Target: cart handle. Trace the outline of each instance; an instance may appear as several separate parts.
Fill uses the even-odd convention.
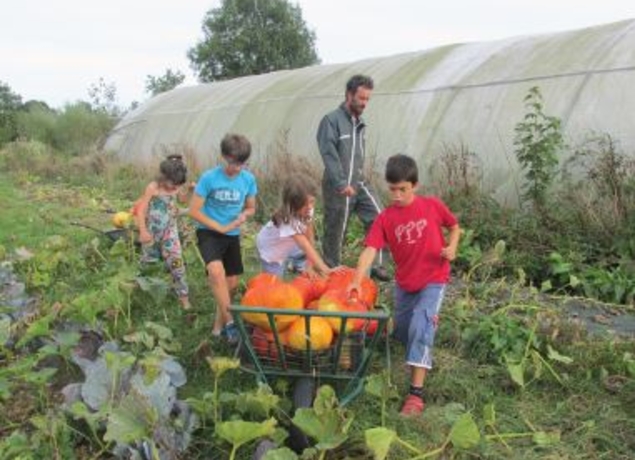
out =
[[[385,308],[379,308],[372,311],[363,312],[359,311],[324,311],[316,310],[275,308],[263,307],[256,307],[237,305],[230,305],[230,311],[234,311],[240,313],[256,313],[280,315],[305,316],[331,317],[342,318],[381,319],[386,319],[390,317],[390,313]]]

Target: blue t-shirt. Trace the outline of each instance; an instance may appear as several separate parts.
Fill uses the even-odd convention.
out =
[[[195,193],[204,198],[204,204],[202,210],[204,214],[222,225],[226,225],[235,220],[244,208],[245,201],[249,197],[254,197],[257,193],[257,184],[254,175],[250,172],[243,169],[236,176],[228,177],[222,166],[218,166],[205,172],[200,178],[195,188]],[[240,227],[226,233],[230,235],[240,235]],[[202,224],[198,223],[199,228],[207,228]]]

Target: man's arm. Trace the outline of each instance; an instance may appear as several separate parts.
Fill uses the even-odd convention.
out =
[[[318,147],[326,170],[326,175],[337,191],[343,191],[348,185],[341,163],[339,153],[337,149],[338,135],[327,116],[325,116],[320,123],[317,134]]]

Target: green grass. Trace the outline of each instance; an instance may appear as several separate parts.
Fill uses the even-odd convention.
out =
[[[38,244],[47,237],[60,231],[59,224],[52,224],[50,217],[50,205],[43,207],[29,198],[27,192],[15,187],[14,182],[2,174],[0,178],[0,195],[2,199],[2,213],[0,213],[0,244],[6,247],[19,247],[23,246],[30,247]]]
[[[435,365],[426,384],[427,408],[423,417],[409,421],[399,417],[400,399],[388,403],[387,426],[397,432],[402,439],[421,449],[432,450],[444,442],[452,426],[450,414],[457,406],[471,412],[482,434],[494,434],[483,421],[483,407],[493,403],[497,416],[496,430],[500,433],[523,433],[531,431],[560,432],[561,442],[541,447],[525,439],[509,440],[507,448],[503,443],[483,442],[468,453],[453,451],[450,458],[523,459],[629,459],[635,449],[635,387],[632,378],[625,378],[623,388],[611,392],[605,385],[607,375],[626,375],[620,363],[629,346],[618,341],[602,340],[577,342],[572,339],[559,343],[559,351],[574,358],[573,365],[557,367],[565,386],[546,376],[521,391],[511,381],[504,366],[472,356],[461,342],[466,323],[479,320],[463,310],[460,302],[462,293],[447,298],[442,315],[443,326],[439,331]],[[93,257],[92,241],[98,238],[98,246],[106,255],[111,243],[102,235],[71,225],[75,220],[103,229],[111,228],[109,209],[125,209],[131,202],[124,196],[107,195],[100,187],[68,186],[0,175],[0,196],[4,207],[0,216],[0,244],[10,256],[18,248],[25,247],[36,255],[44,250],[49,236],[60,235],[69,240],[67,265],[56,270],[56,283],[40,294],[46,309],[57,302],[64,306],[84,291],[97,288],[113,267]],[[133,296],[131,325],[120,318],[117,328],[110,327],[114,339],[141,327],[146,320],[168,325],[183,348],[175,355],[187,371],[188,383],[179,392],[179,399],[198,398],[212,389],[212,375],[204,357],[230,355],[232,351],[210,339],[214,303],[205,279],[204,269],[190,237],[185,237],[185,255],[194,311],[188,314],[179,308],[177,299],[171,294],[157,302],[148,294],[137,290]],[[364,430],[381,424],[380,401],[363,393],[349,407],[356,417],[352,430],[354,439],[362,439]],[[213,427],[208,426],[197,432],[187,458],[226,458],[226,447],[214,442]],[[403,347],[391,343],[392,380],[401,396],[408,390],[408,376],[402,364]],[[247,391],[255,387],[254,376],[233,371],[222,383],[223,392]],[[244,240],[246,269],[245,279],[259,271],[252,240],[258,225],[248,226]],[[472,295],[483,295],[475,300],[476,308],[490,309],[501,300],[493,289],[472,289]],[[354,260],[354,249],[359,243],[361,229],[354,226],[346,259]],[[403,460],[413,457],[406,449],[394,447],[388,457],[392,460]],[[371,372],[381,372],[387,365],[380,345]],[[391,304],[390,290],[382,286],[383,303]],[[158,268],[155,275],[167,279],[167,274]],[[21,420],[18,426],[29,429],[28,421]],[[251,458],[246,448],[239,458]],[[44,401],[39,410],[46,410],[48,402]],[[9,434],[0,430],[0,439]],[[30,274],[23,267],[19,273]]]

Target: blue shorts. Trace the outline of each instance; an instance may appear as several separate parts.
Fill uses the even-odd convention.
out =
[[[416,367],[432,369],[432,349],[438,322],[438,317],[445,291],[446,284],[430,284],[421,290],[413,293],[407,292],[395,286],[395,327],[393,335],[406,346],[406,364]]]

